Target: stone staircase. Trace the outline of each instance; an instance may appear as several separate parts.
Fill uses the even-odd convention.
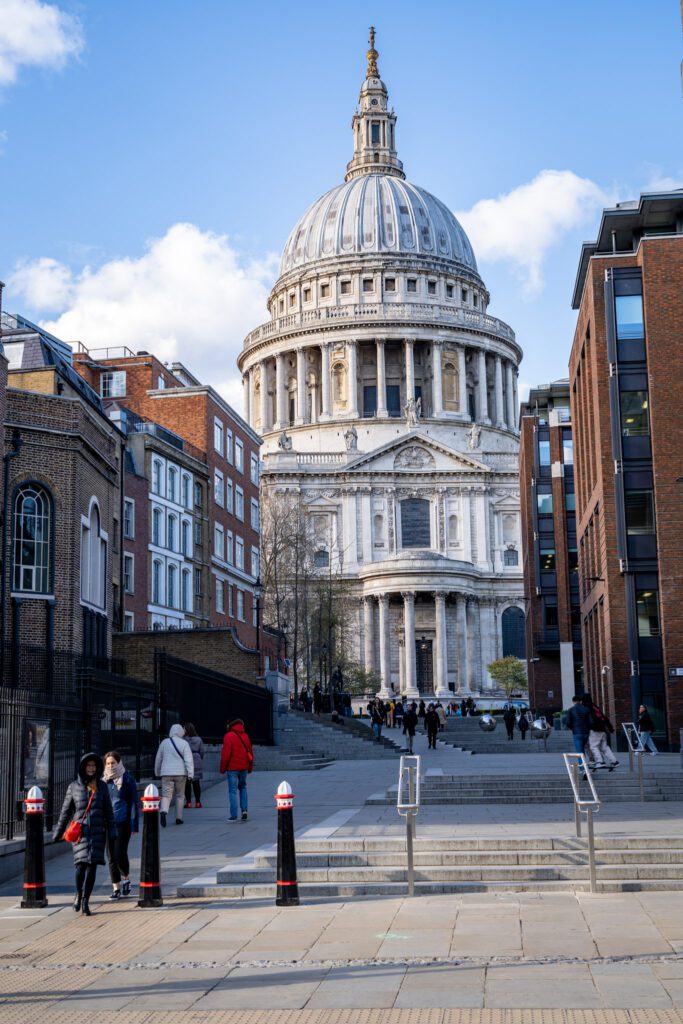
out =
[[[330,716],[317,717],[311,714],[291,710],[282,719],[278,745],[273,747],[259,746],[255,748],[254,764],[255,770],[314,770],[323,768],[337,760],[390,759],[396,760],[404,748],[390,737],[383,736],[379,742],[375,741],[368,725],[355,719],[342,719],[337,723],[333,722]],[[396,737],[402,741],[402,734],[396,729]]]
[[[418,837],[414,843],[415,887],[416,894],[462,893],[467,892],[583,891],[590,890],[586,841],[574,838],[436,839]],[[406,840],[396,838],[349,838],[297,841],[297,868],[300,893],[303,900],[322,897],[341,898],[407,894]],[[683,889],[683,838],[647,836],[639,837],[596,837],[598,892]],[[178,888],[178,895],[191,898],[206,897],[221,899],[272,899],[275,893],[277,848],[268,846],[217,871],[215,882],[197,878]]]
[[[483,754],[534,754],[571,752],[574,748],[571,733],[567,730],[552,730],[546,741],[532,739],[529,729],[526,739],[522,740],[519,730],[515,727],[514,740],[508,741],[505,725],[501,717],[497,716],[497,726],[493,732],[484,732],[479,725],[479,718],[475,716],[466,718],[452,717],[448,719],[444,730],[439,733],[439,739],[446,743],[474,753]]]
[[[421,805],[540,804],[571,804],[573,799],[571,786],[565,770],[554,770],[545,774],[485,774],[452,776],[427,773],[421,784]],[[607,802],[640,802],[640,791],[637,773],[630,773],[623,763],[613,773],[605,770],[592,773],[592,777],[599,800]],[[644,794],[646,802],[683,801],[683,773],[653,769],[650,763],[644,777]],[[391,786],[382,794],[376,794],[366,800],[367,805],[394,805],[396,801],[396,786]],[[582,783],[586,798],[590,798],[588,784]]]

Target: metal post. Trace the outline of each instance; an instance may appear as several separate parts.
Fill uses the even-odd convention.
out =
[[[413,806],[415,803],[415,779],[414,772],[415,770],[413,766],[409,766],[408,770],[409,778],[409,803]],[[411,823],[411,827],[413,838],[416,836],[416,822],[415,820],[416,816],[414,812],[408,815]]]
[[[594,894],[597,890],[597,884],[594,837],[593,822],[593,812],[590,808],[586,810],[587,818],[588,842],[589,867],[590,885],[590,891]]]
[[[639,779],[640,799],[641,803],[645,801],[644,790],[643,765],[643,754],[639,752],[638,759],[638,771]]]
[[[634,767],[634,755],[632,745],[629,740],[628,746],[629,750],[628,749],[629,757],[629,771],[633,773]]]
[[[413,822],[410,820],[415,817],[411,814],[406,815],[407,831],[407,850],[408,872],[408,897],[414,897],[414,867],[413,844]]]
[[[578,804],[575,798],[574,803],[574,810],[576,833],[577,837],[581,839],[581,816]],[[572,771],[577,794],[579,791],[579,783],[578,764],[574,763],[572,766]]]

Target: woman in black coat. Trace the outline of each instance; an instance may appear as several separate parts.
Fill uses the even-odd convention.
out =
[[[55,841],[60,840],[72,818],[81,823],[81,840],[73,846],[73,850],[76,878],[76,895],[73,906],[77,913],[80,909],[84,915],[90,916],[89,899],[95,883],[97,864],[105,864],[105,849],[107,837],[116,838],[116,829],[112,806],[107,784],[101,778],[104,768],[102,759],[98,754],[90,752],[84,755],[80,761],[77,779],[69,785],[54,834]]]

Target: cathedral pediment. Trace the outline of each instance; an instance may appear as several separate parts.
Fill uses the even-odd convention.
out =
[[[362,471],[408,473],[433,473],[446,472],[489,473],[489,467],[476,459],[416,430],[360,456],[347,465],[346,472]]]

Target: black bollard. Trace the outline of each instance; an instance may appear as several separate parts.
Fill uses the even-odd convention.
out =
[[[278,811],[277,885],[276,896],[276,906],[299,906],[299,899],[296,866],[296,857],[293,820],[293,795],[291,786],[284,780],[279,786],[275,797]]]
[[[44,799],[39,787],[31,787],[24,802],[26,821],[26,836],[23,893],[21,908],[41,908],[47,906],[45,872],[44,847]]]
[[[158,788],[151,783],[146,789],[142,798],[143,812],[143,823],[141,865],[138,907],[159,907],[163,905],[160,881],[159,816],[160,801]]]

